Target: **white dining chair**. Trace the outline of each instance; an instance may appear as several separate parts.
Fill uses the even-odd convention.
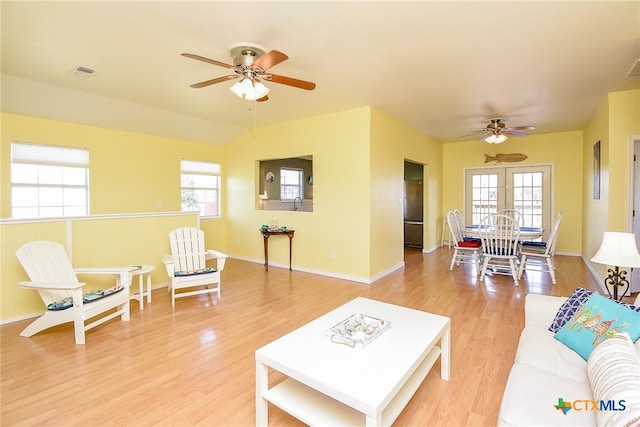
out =
[[[516,220],[508,215],[496,214],[485,216],[479,225],[478,230],[482,245],[482,252],[483,262],[479,280],[484,281],[487,271],[498,274],[506,274],[512,276],[515,286],[519,286],[518,277],[518,254],[520,234],[520,227]]]
[[[460,211],[461,210],[455,209],[453,211],[458,227],[462,232],[464,234],[465,225],[465,221]]]
[[[458,266],[462,263],[470,263],[475,265],[477,274],[480,274],[481,247],[481,243],[475,239],[471,240],[465,240],[463,234],[463,228],[460,227],[460,223],[454,211],[449,211],[447,215],[447,222],[449,226],[451,234],[453,240],[454,250],[450,265],[450,271],[452,271],[454,266]]]
[[[518,277],[522,279],[525,270],[532,266],[534,270],[548,272],[554,285],[557,283],[555,273],[554,255],[558,237],[560,224],[562,220],[562,212],[560,212],[557,217],[551,232],[549,238],[546,242],[526,241],[522,243],[520,254],[520,261]]]
[[[515,209],[502,209],[497,211],[497,214],[506,215],[511,217],[517,222],[520,227],[522,227],[526,226],[524,216],[521,212]]]

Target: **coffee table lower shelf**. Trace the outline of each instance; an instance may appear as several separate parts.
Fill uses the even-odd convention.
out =
[[[350,426],[365,425],[380,425],[384,426],[391,425],[400,414],[424,380],[441,353],[440,347],[435,346],[426,356],[423,361],[419,364],[401,388],[382,411],[382,419],[369,418],[363,413],[291,378],[286,379],[263,393],[261,397],[308,425],[346,425]]]

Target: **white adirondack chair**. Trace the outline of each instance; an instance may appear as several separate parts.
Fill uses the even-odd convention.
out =
[[[172,307],[175,307],[175,299],[183,297],[207,293],[216,294],[219,301],[221,290],[221,272],[224,268],[227,255],[221,252],[210,250],[205,250],[204,231],[194,227],[182,227],[169,232],[171,255],[164,255],[163,259],[168,275],[171,280],[170,286]],[[206,259],[217,259],[216,268],[208,268],[205,263]],[[178,292],[180,290],[189,288],[190,290]]]
[[[34,241],[24,245],[17,250],[16,255],[31,280],[18,283],[23,288],[37,290],[47,309],[44,314],[29,325],[20,333],[21,336],[30,337],[39,332],[54,326],[70,322],[74,322],[75,338],[76,344],[85,344],[85,331],[90,329],[118,316],[124,321],[128,321],[130,317],[129,306],[130,297],[129,288],[131,281],[130,271],[136,270],[133,266],[124,267],[86,268],[74,270],[67,253],[61,244],[49,241]],[[78,281],[77,274],[104,274],[117,276],[116,285],[123,286],[122,290],[113,293],[105,292],[104,295],[90,302],[84,302],[82,288],[86,284]],[[70,297],[72,301],[67,308],[61,308],[59,303]],[[113,309],[115,310],[88,323],[84,322]]]

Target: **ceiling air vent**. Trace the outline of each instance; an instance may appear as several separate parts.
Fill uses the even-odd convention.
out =
[[[637,59],[627,74],[627,78],[628,77],[640,76],[640,59]]]
[[[80,66],[78,66],[73,72],[74,75],[81,77],[89,77],[95,73],[95,70],[86,67]]]

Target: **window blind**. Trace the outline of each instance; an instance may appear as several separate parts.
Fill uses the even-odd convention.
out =
[[[24,142],[12,141],[11,147],[12,163],[35,164],[61,166],[82,167],[89,168],[89,153],[87,149],[83,148],[70,147],[47,145],[26,143]]]

